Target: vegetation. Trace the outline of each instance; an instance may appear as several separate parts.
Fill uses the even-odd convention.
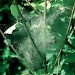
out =
[[[73,0],[34,0],[0,0],[0,75],[75,75],[75,1]]]

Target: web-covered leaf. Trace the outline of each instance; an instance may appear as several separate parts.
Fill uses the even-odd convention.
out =
[[[38,49],[40,53],[40,54],[38,53],[32,41],[31,40],[27,30],[24,26],[24,24],[22,25],[21,26],[17,32],[16,30],[10,35],[9,36],[9,37],[11,40],[14,47],[19,55],[21,59],[26,66],[27,63],[28,67],[29,67],[33,70],[37,70],[44,67],[43,65],[45,58],[45,56],[47,60],[45,61],[49,61],[49,65],[48,65],[49,70],[51,69],[54,61],[55,60],[61,46],[63,42],[65,36],[69,21],[70,13],[71,15],[71,11],[72,7],[71,9],[70,6],[68,10],[64,5],[64,4],[60,6],[59,7],[60,3],[59,2],[59,4],[56,8],[56,6],[51,7],[47,14],[46,20],[46,24],[44,24],[44,19],[43,14],[40,16],[38,15],[31,18],[31,26],[28,28],[31,34],[31,38],[32,37],[34,42]],[[52,56],[48,58],[48,54],[47,56],[48,53]],[[40,57],[40,55],[41,54],[43,58]],[[29,26],[28,24],[30,23],[27,23],[27,26]],[[50,62],[51,61],[53,62]]]

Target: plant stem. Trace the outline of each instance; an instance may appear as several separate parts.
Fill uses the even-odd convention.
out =
[[[46,21],[46,12],[47,2],[48,1],[44,0],[44,21]]]
[[[30,2],[27,0],[26,1],[37,13],[37,14],[41,15],[41,14],[36,8],[32,6]]]

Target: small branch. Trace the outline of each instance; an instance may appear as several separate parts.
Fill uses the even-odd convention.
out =
[[[57,75],[59,75],[59,70],[60,60],[60,56],[57,61],[58,61],[57,70]]]
[[[75,30],[75,25],[71,32],[68,39],[68,42],[70,42],[70,40]]]
[[[47,2],[48,1],[44,0],[44,19],[46,22],[46,12]]]
[[[37,13],[37,14],[41,15],[41,14],[36,8],[32,6],[30,2],[27,0],[26,1]]]
[[[69,41],[69,39],[66,39],[65,44],[69,46],[71,48],[75,50],[75,48]]]

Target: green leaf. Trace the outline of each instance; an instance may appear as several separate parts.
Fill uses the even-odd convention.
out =
[[[13,3],[10,7],[11,13],[16,19],[19,17],[19,12],[16,5],[14,4]],[[22,8],[19,4],[18,7],[20,11]]]
[[[37,75],[42,75],[40,74],[45,75],[46,74],[45,69],[40,69],[37,71],[36,72]]]
[[[75,53],[66,53],[64,58],[63,61],[64,59],[64,64],[69,63],[75,63]]]
[[[35,7],[40,11],[43,11],[44,9],[44,7],[40,5],[36,5]]]
[[[46,64],[49,72],[51,68],[52,70],[52,67],[58,54],[60,48],[61,48],[63,41],[64,43],[64,38],[66,34],[66,32],[69,22],[69,18],[71,14],[71,12],[68,8],[67,10],[66,8],[62,3],[62,6],[59,5],[61,5],[60,1],[59,4],[55,6],[50,8],[49,12],[47,14],[46,21],[46,25],[43,23],[45,22],[43,16],[42,17],[43,13],[41,16],[38,15],[31,18],[31,26],[28,28],[30,32],[34,42],[37,47],[43,58],[43,60],[40,56],[33,44],[31,40],[29,35],[27,35],[28,33],[25,27],[19,27],[21,28],[17,31],[15,30],[12,35],[9,35],[9,37],[11,40],[15,49],[16,49],[16,51],[19,55],[23,62],[23,63],[27,63],[27,65],[25,64],[27,66],[33,69],[34,69],[34,71],[39,69],[43,67],[43,64],[46,56],[46,61],[48,61],[48,64]],[[49,53],[51,54],[46,54]]]
[[[10,6],[11,14],[17,19],[19,15],[18,10],[16,6],[16,5],[13,4]]]
[[[63,68],[60,73],[60,75],[74,75],[73,65],[71,68],[70,65],[71,64],[65,64],[64,63]]]

